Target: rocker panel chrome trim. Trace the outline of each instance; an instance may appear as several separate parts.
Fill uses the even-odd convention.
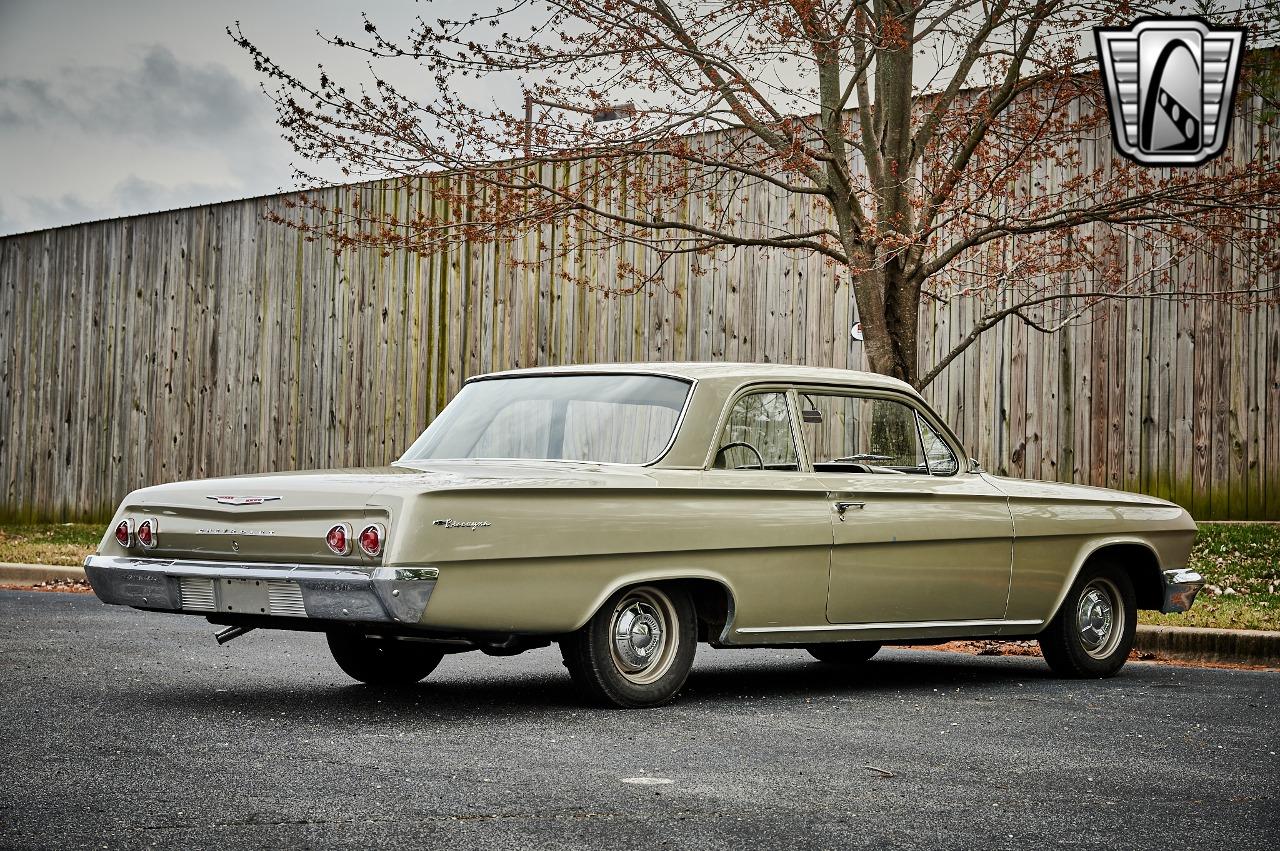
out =
[[[1010,620],[997,619],[993,620],[968,620],[839,624],[810,626],[758,627],[740,628],[735,631],[740,634],[819,632],[849,632],[865,630],[902,629],[920,629],[962,627],[1033,626],[1042,624],[1044,620]]]

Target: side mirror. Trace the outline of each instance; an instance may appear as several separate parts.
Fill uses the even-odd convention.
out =
[[[801,418],[803,423],[821,424],[823,421],[823,416],[820,410],[814,409],[801,409]]]

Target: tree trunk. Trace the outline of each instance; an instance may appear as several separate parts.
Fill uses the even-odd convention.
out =
[[[919,286],[905,276],[901,249],[893,247],[912,243],[913,235],[913,214],[906,175],[911,156],[914,43],[908,35],[915,32],[914,6],[901,0],[875,0],[876,15],[883,27],[895,33],[878,48],[875,80],[874,124],[880,128],[880,138],[864,139],[864,145],[877,145],[877,166],[870,175],[876,195],[876,230],[885,240],[878,240],[868,253],[872,261],[864,277],[869,278],[858,292],[869,365],[875,371],[913,384],[917,376],[917,347]]]
[[[900,379],[914,386],[918,376],[917,358],[919,325],[918,305],[920,292],[919,284],[907,279],[895,263],[890,263],[887,267],[873,268],[861,274],[855,285],[859,315],[863,330],[868,364],[872,371]]]

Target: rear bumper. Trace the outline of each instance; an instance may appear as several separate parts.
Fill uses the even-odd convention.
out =
[[[270,564],[95,556],[87,557],[84,566],[89,583],[102,602],[151,610],[208,615],[242,615],[307,618],[335,621],[418,624],[437,582],[438,570],[433,567],[378,567],[371,571],[337,566],[294,564]]]
[[[1196,572],[1185,569],[1163,571],[1164,587],[1164,597],[1161,611],[1165,613],[1185,612],[1191,608],[1198,593],[1205,584],[1203,577]]]

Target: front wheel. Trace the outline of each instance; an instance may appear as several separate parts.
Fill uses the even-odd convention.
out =
[[[1099,562],[1083,568],[1057,613],[1048,626],[1038,637],[1043,656],[1053,671],[1060,676],[1080,678],[1103,678],[1113,676],[1124,664],[1132,648],[1136,633],[1136,602],[1131,580],[1120,567]]]
[[[616,593],[582,629],[560,641],[564,662],[576,684],[596,701],[622,708],[636,708],[662,705],[674,699],[689,674],[696,650],[697,633],[695,608],[687,592],[677,588],[639,586]]]
[[[391,687],[413,685],[428,676],[439,664],[443,657],[442,651],[418,642],[371,637],[351,632],[329,632],[327,636],[329,648],[337,665],[352,678],[370,685]]]

